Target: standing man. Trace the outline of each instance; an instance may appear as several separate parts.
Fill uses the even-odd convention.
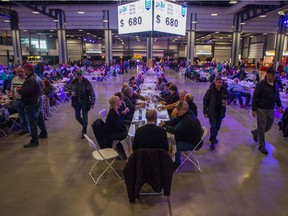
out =
[[[84,134],[88,133],[87,132],[88,118],[88,112],[89,110],[94,108],[95,100],[95,94],[92,86],[90,82],[85,78],[84,78],[82,70],[78,69],[76,73],[77,77],[71,82],[72,90],[72,106],[75,110],[75,115],[76,119],[82,126],[82,133],[81,138],[84,139]],[[82,118],[81,115],[81,110],[82,112]]]
[[[25,134],[30,133],[30,131],[27,117],[25,111],[25,105],[22,100],[21,97],[21,96],[16,89],[19,87],[21,88],[25,80],[25,76],[24,69],[21,67],[17,67],[16,70],[17,76],[12,79],[11,88],[12,94],[13,96],[15,109],[16,109],[18,113],[21,120],[22,130],[22,131],[18,133],[18,135],[22,135]]]
[[[31,139],[29,144],[24,145],[24,148],[28,148],[35,147],[39,146],[39,138],[47,138],[48,136],[45,123],[43,117],[42,111],[41,109],[42,103],[41,99],[42,85],[41,79],[34,73],[34,68],[32,64],[27,64],[23,66],[26,77],[22,87],[16,87],[17,91],[21,94],[22,100],[25,106],[25,110],[28,120],[30,126],[31,134]],[[41,131],[38,137],[38,131],[37,124]]]
[[[275,81],[276,74],[276,70],[271,66],[266,72],[265,78],[258,83],[255,88],[252,99],[252,113],[253,117],[257,117],[257,128],[251,131],[254,141],[257,142],[259,137],[259,145],[258,150],[264,154],[269,154],[265,147],[265,132],[271,129],[274,119],[274,107],[276,102],[280,112],[283,113],[282,105],[277,87]]]
[[[210,126],[210,140],[211,144],[209,149],[214,150],[216,145],[218,142],[217,138],[218,132],[221,126],[222,121],[225,116],[226,110],[227,101],[229,98],[229,94],[227,89],[223,87],[223,82],[221,77],[216,77],[214,82],[211,86],[207,91],[203,99],[203,111],[205,118],[209,118]]]

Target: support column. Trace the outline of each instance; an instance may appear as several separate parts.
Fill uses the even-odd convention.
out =
[[[240,44],[241,34],[242,28],[240,22],[241,22],[240,17],[237,13],[234,17],[233,26],[233,34],[232,41],[231,58],[231,65],[237,67],[239,66],[239,56]]]
[[[18,66],[18,64],[22,64],[22,51],[20,35],[20,31],[18,30],[12,30],[12,39],[14,55],[14,61]]]
[[[109,67],[111,64],[113,59],[111,58],[113,57],[112,54],[112,30],[104,30],[105,42],[105,62]]]
[[[149,36],[148,38],[147,36],[147,61],[146,63],[148,67],[153,67],[153,37]],[[152,61],[152,66],[151,64]],[[149,63],[150,61],[150,65]]]
[[[68,60],[67,51],[66,31],[66,20],[65,13],[63,10],[59,9],[57,9],[58,11],[58,16],[57,29],[58,45],[59,59],[59,63],[62,64],[62,63],[67,64]]]
[[[103,10],[103,27],[105,30],[104,29],[105,45],[105,63],[109,66],[111,65],[113,61],[112,46],[112,30],[110,30],[110,23],[109,10]]]
[[[61,63],[67,64],[67,52],[66,35],[66,30],[64,29],[58,29],[57,31],[58,45],[59,61],[60,64],[63,64]]]
[[[186,58],[186,65],[193,65],[194,63],[194,58],[195,54],[194,52],[195,42],[196,28],[197,18],[197,14],[195,13],[191,13],[190,26],[190,31],[188,31],[187,36],[187,41]]]
[[[14,56],[14,63],[18,64],[22,64],[22,51],[20,35],[19,26],[19,19],[18,14],[16,11],[12,11],[11,15],[10,16],[10,24],[12,35],[12,40]]]
[[[283,54],[284,40],[285,40],[286,26],[284,23],[285,16],[280,16],[279,18],[278,27],[278,31],[276,37],[275,55],[273,66],[276,68],[278,67],[281,60]]]

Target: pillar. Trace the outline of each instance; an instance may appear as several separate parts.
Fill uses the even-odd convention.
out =
[[[195,43],[196,27],[197,19],[197,14],[195,13],[191,13],[190,24],[190,31],[188,31],[187,36],[187,41],[186,58],[186,65],[193,65],[194,63],[194,59],[195,55],[194,51]]]
[[[19,26],[19,19],[18,14],[16,11],[12,11],[10,15],[10,24],[12,35],[12,40],[14,56],[14,62],[17,64],[22,64],[22,51],[20,35]]]
[[[104,30],[105,44],[105,62],[109,67],[111,64],[113,59],[111,58],[113,58],[112,53],[112,30]]]
[[[233,24],[233,30],[232,41],[231,58],[231,65],[236,67],[239,66],[239,56],[240,44],[241,34],[242,28],[240,23],[241,21],[240,17],[237,13],[234,17]]]
[[[286,24],[284,24],[284,20],[286,16],[280,16],[279,18],[278,27],[278,31],[276,37],[275,55],[273,67],[277,68],[281,61],[281,60],[283,53],[284,44],[285,38],[286,28]]]
[[[152,64],[151,62],[153,62],[153,41],[153,37],[149,36],[148,38],[147,36],[147,61],[146,63],[148,67],[153,67],[153,63]],[[149,63],[150,61],[150,64]]]
[[[58,17],[57,28],[58,46],[59,58],[59,63],[62,64],[62,63],[67,64],[68,60],[67,51],[66,31],[66,21],[65,12],[61,9],[57,9],[58,13],[57,12]]]

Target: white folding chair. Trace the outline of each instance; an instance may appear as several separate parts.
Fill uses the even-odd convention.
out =
[[[16,121],[20,120],[19,114],[17,113],[15,113],[11,115],[10,114],[9,118],[13,123],[8,132],[9,133],[10,133],[12,129],[16,126],[22,127],[22,125],[21,125]]]
[[[184,163],[188,160],[194,165],[196,166],[199,172],[201,172],[200,165],[200,164],[198,160],[194,154],[194,153],[198,151],[198,147],[203,141],[204,143],[204,139],[207,135],[207,130],[203,125],[202,128],[203,133],[200,140],[197,144],[192,151],[188,151],[189,153],[182,152],[182,154],[184,157],[185,158],[180,165],[176,170],[176,172],[182,167]]]
[[[84,136],[87,140],[89,144],[94,150],[92,153],[92,156],[96,159],[96,163],[92,166],[89,172],[89,175],[92,179],[96,186],[100,179],[109,168],[113,169],[112,170],[119,179],[121,179],[120,175],[118,174],[112,166],[115,160],[119,155],[114,149],[110,148],[100,149],[98,145],[91,140],[85,133]],[[107,168],[103,171],[97,179],[96,181],[92,175],[92,171],[95,166],[100,162],[98,161],[103,161],[107,164]],[[110,164],[108,161],[108,160],[112,160]]]
[[[0,137],[0,140],[6,137],[7,135],[4,130],[0,129],[0,133],[4,135]],[[1,108],[0,111],[0,116],[4,117],[2,116],[4,116],[5,108]]]

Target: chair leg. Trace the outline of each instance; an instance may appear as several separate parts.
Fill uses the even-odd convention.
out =
[[[119,179],[123,179],[121,177],[115,170],[112,166],[112,165],[114,162],[116,158],[114,158],[110,164],[109,164],[107,160],[104,161],[107,163],[109,169],[110,167],[115,174],[116,174]]]
[[[109,168],[113,169],[112,170],[119,179],[121,179],[121,177],[119,175],[112,166],[112,165],[114,162],[116,158],[114,158],[111,163],[107,163],[109,162],[106,160],[105,161],[107,165],[107,167],[100,175],[95,182],[95,179],[93,177],[91,173],[92,169],[96,166],[99,161],[96,162],[90,170],[89,174],[93,181],[94,181],[95,185],[97,185],[101,177],[106,173]]]
[[[200,164],[198,160],[192,152],[188,155],[186,155],[183,151],[182,154],[185,158],[178,168],[176,169],[176,173],[181,167],[181,165],[182,167],[184,163],[188,160],[194,165],[195,165],[199,172],[201,172]],[[190,157],[191,155],[193,158],[192,160]]]
[[[89,174],[89,175],[93,181],[96,186],[96,182],[93,176],[92,175],[92,171],[95,166],[100,162],[98,160],[91,168],[88,174]]]
[[[9,134],[15,126],[16,125],[20,126],[18,127],[23,127],[17,122],[18,118],[14,119],[10,118],[12,119],[10,119],[13,123],[8,132]]]
[[[0,131],[0,132],[4,134],[3,135],[0,139],[0,140],[4,139],[7,135],[5,132],[5,130],[4,132],[1,128]]]

